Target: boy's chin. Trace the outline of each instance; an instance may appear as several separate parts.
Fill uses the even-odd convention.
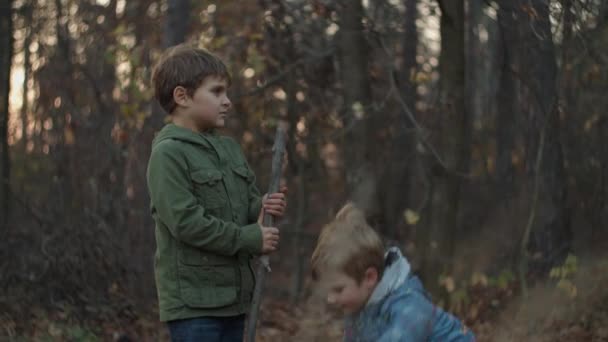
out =
[[[224,118],[218,118],[215,122],[215,128],[224,128],[226,124],[226,119]]]

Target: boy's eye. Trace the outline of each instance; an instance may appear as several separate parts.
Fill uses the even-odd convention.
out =
[[[342,286],[335,286],[337,287],[333,287],[332,290],[335,293],[341,293],[343,291],[344,287]]]
[[[220,94],[224,92],[226,90],[222,87],[216,87],[212,89],[212,92],[216,94]]]

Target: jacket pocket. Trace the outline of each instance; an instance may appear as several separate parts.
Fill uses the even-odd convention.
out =
[[[218,308],[234,304],[238,299],[238,288],[237,279],[238,265],[237,261],[231,258],[204,252],[188,246],[181,246],[180,251],[180,261],[178,264],[178,274],[180,285],[180,291],[181,297],[185,305],[192,308]]]
[[[237,299],[236,269],[234,265],[196,266],[179,265],[179,269],[180,289],[181,297],[185,305],[192,308],[218,308],[230,305],[236,303]]]
[[[195,195],[199,200],[205,209],[217,209],[225,206],[227,200],[224,186],[222,173],[216,169],[200,169],[191,172],[191,177]]]
[[[238,165],[240,166],[235,166],[232,168],[234,172],[242,178],[248,183],[252,180],[254,176],[247,166],[243,165]]]
[[[245,165],[233,166],[232,169],[236,176],[235,178],[236,180],[237,189],[239,193],[239,198],[243,207],[247,208],[249,196],[249,187],[251,183],[254,179],[254,175],[252,171]]]

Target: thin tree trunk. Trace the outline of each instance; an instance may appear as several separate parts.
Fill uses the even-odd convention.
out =
[[[414,81],[416,73],[418,70],[418,64],[416,60],[418,43],[418,33],[416,23],[417,18],[418,20],[418,0],[404,0],[405,11],[404,22],[403,49],[403,82],[404,100],[414,115],[416,111],[416,102],[417,98],[416,85]]]
[[[521,7],[518,0],[504,0],[509,3],[501,6],[498,12],[499,36],[499,41],[498,45],[500,74],[497,95],[496,142],[496,171],[495,176],[496,192],[507,205],[514,192],[514,170],[512,160],[512,155],[514,148],[515,126],[516,120],[521,117],[517,87],[516,73],[518,72],[518,46],[520,39],[518,30],[522,19]]]
[[[10,190],[10,160],[8,138],[9,106],[10,79],[13,51],[13,14],[12,1],[2,0],[0,3],[0,159],[0,218],[0,226],[5,227],[8,223],[10,212],[9,200]]]
[[[377,185],[384,189],[381,200],[384,204],[384,213],[385,233],[391,239],[397,240],[399,224],[403,222],[403,213],[406,208],[408,198],[405,194],[409,194],[412,165],[414,154],[415,139],[414,135],[406,132],[413,129],[413,126],[402,111],[398,111],[397,117],[393,118],[396,122],[404,122],[403,126],[399,125],[397,129],[393,132],[394,136],[393,141],[389,146],[391,163],[387,165],[388,176],[383,179],[383,184]],[[416,23],[418,16],[417,4],[419,0],[404,0],[405,12],[403,24],[404,29],[403,40],[403,68],[400,74],[400,86],[402,90],[404,102],[415,117],[416,107],[417,95],[415,77],[418,70],[417,56],[418,38]]]
[[[481,0],[467,0],[466,27],[467,36],[466,47],[466,70],[467,74],[466,91],[466,102],[467,111],[472,118],[476,118],[478,114],[479,102],[479,86],[477,82],[479,78],[478,76],[481,69],[478,66],[481,60],[480,55],[478,28],[480,24],[480,17],[482,13],[481,6]]]
[[[57,62],[61,59],[62,63],[57,65],[58,74],[61,79],[62,87],[56,90],[56,93],[61,100],[61,107],[50,111],[50,116],[52,120],[52,126],[50,134],[54,140],[50,146],[50,154],[52,155],[56,170],[57,182],[53,184],[54,190],[57,194],[57,204],[56,208],[61,211],[69,211],[74,209],[74,194],[77,189],[72,187],[71,178],[71,158],[73,147],[64,143],[64,130],[66,127],[66,120],[62,115],[63,111],[60,109],[70,105],[74,105],[73,96],[73,74],[71,54],[71,40],[68,29],[69,11],[65,9],[62,0],[54,0],[55,10],[55,32],[57,43],[54,58]],[[68,222],[74,220],[74,215],[64,215],[63,218]]]
[[[533,15],[527,15],[521,27],[524,33],[522,40],[525,45],[521,51],[526,51],[525,58],[522,62],[522,74],[525,80],[526,100],[528,106],[528,121],[530,129],[527,146],[529,147],[527,159],[529,182],[538,182],[538,205],[532,226],[528,248],[530,255],[538,256],[532,265],[535,271],[547,272],[551,266],[562,261],[570,250],[571,236],[568,210],[566,206],[566,189],[564,181],[564,169],[562,152],[560,144],[558,105],[556,52],[553,41],[548,0],[530,0]],[[539,154],[542,158],[538,169],[533,162]]]
[[[303,166],[304,162],[302,158],[297,151],[297,145],[300,141],[297,137],[297,124],[299,120],[299,114],[297,109],[296,96],[297,88],[296,77],[293,73],[288,76],[286,87],[287,95],[287,117],[289,121],[289,133],[286,146],[290,160],[295,164],[290,168],[293,178],[297,180],[296,189],[297,202],[293,201],[296,205],[295,217],[292,231],[293,235],[289,237],[292,242],[293,280],[291,288],[291,301],[295,304],[298,300],[302,286],[304,277],[303,273],[304,265],[304,259],[301,254],[301,232],[305,218],[306,206],[305,188],[303,180],[304,174]]]
[[[364,12],[361,0],[344,0],[340,2],[342,8],[339,12],[340,30],[337,37],[340,59],[340,73],[344,103],[343,114],[344,112],[346,130],[344,146],[345,168],[349,197],[366,212],[371,213],[377,209],[375,205],[376,181],[374,176],[370,144],[374,143],[370,138],[373,133],[373,112],[370,106],[371,102],[371,96],[370,83],[368,75],[368,50],[364,35],[362,21]]]
[[[479,18],[480,22],[479,27],[485,29],[488,38],[482,41],[480,35],[477,36],[479,46],[478,57],[479,55],[478,64],[472,67],[477,68],[477,81],[478,87],[476,90],[478,97],[478,101],[480,117],[496,114],[498,106],[497,99],[498,80],[497,76],[501,59],[499,31],[497,21],[484,14],[480,14]]]
[[[462,123],[462,146],[460,150],[460,156],[459,167],[461,171],[466,173],[469,170],[470,164],[472,139],[473,135],[473,121],[478,117],[477,108],[477,94],[476,90],[478,87],[476,83],[477,75],[479,70],[476,66],[478,62],[477,56],[479,43],[477,36],[477,28],[481,11],[481,0],[465,0],[464,5],[465,7],[463,17],[465,68],[464,93]]]
[[[131,197],[127,198],[129,205],[134,208],[147,208],[149,197],[146,189],[145,178],[146,162],[151,150],[151,145],[155,132],[162,127],[166,113],[154,99],[148,106],[150,114],[146,119],[140,131],[136,133],[137,137],[128,148],[128,156],[125,162],[125,188],[133,190]],[[152,256],[154,245],[154,238],[149,229],[153,224],[151,217],[142,211],[130,210],[127,215],[127,222],[130,227],[129,238],[124,249],[133,251],[134,256],[131,260],[129,267],[134,273],[129,281],[131,291],[142,304],[155,294],[149,286],[143,286],[150,283],[151,265],[149,261]],[[185,42],[190,24],[190,2],[186,0],[169,0],[165,17],[162,46],[166,48]],[[146,41],[145,28],[140,22],[135,26],[136,38],[137,43],[146,44],[146,48],[142,51],[142,61],[149,64],[149,52]],[[130,7],[129,15],[134,18],[138,13],[146,10],[145,2]],[[142,291],[142,286],[147,289]]]
[[[298,90],[297,83],[297,75],[293,72],[288,75],[284,86],[287,94],[286,112],[289,124],[289,133],[286,146],[290,159],[294,164],[291,169],[294,177],[298,181],[296,193],[297,197],[297,208],[291,236],[292,242],[293,258],[293,280],[291,289],[291,301],[295,304],[298,300],[304,279],[303,269],[305,260],[301,254],[301,229],[302,231],[307,206],[305,194],[305,188],[303,180],[304,174],[303,166],[304,162],[303,158],[297,151],[297,144],[301,142],[297,137],[297,125],[300,118],[300,114],[298,108],[296,94]],[[280,33],[285,46],[281,64],[283,70],[292,61],[296,59],[295,43],[293,39],[293,35],[289,26]],[[277,1],[278,5],[282,7],[281,11],[285,13],[285,9],[282,5],[281,1]]]
[[[602,25],[608,22],[608,2],[604,1],[602,1],[601,4],[598,21],[598,26],[601,25]]]
[[[439,62],[440,76],[440,99],[438,115],[440,115],[439,140],[439,145],[444,156],[445,163],[449,170],[437,165],[435,167],[431,198],[431,217],[428,232],[428,240],[422,248],[426,248],[423,264],[424,277],[431,293],[440,294],[439,275],[451,271],[455,237],[459,224],[458,215],[460,191],[460,178],[457,173],[466,172],[466,158],[468,151],[464,135],[467,129],[467,122],[465,108],[465,55],[464,0],[443,0],[439,2],[441,10],[441,53]]]
[[[21,140],[20,142],[22,153],[26,154],[28,140],[27,133],[27,129],[29,121],[28,116],[29,107],[28,94],[29,89],[28,82],[30,78],[31,65],[30,60],[31,53],[30,50],[30,46],[32,39],[33,31],[31,27],[33,14],[33,6],[28,4],[24,6],[23,10],[24,12],[24,28],[26,31],[23,45],[24,55],[24,62],[23,66],[24,72],[24,78],[22,92],[21,123],[22,124],[21,131]]]
[[[190,17],[190,0],[167,0],[167,9],[166,18],[164,26],[163,47],[168,47],[176,45],[184,42],[187,35],[190,23],[189,17]]]

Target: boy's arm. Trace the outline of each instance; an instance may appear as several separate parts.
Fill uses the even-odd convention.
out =
[[[151,155],[148,170],[147,180],[151,199],[157,214],[162,222],[167,226],[171,234],[178,240],[189,245],[222,255],[233,255],[242,249],[256,255],[262,252],[262,234],[260,226],[256,223],[241,227],[231,222],[226,222],[207,215],[204,208],[199,204],[194,195],[188,172],[186,161],[180,157],[179,150],[172,150],[169,142],[155,147]]]
[[[379,342],[395,342],[418,341],[427,341],[431,335],[433,327],[434,316],[436,308],[431,303],[420,298],[406,298],[403,302],[395,303],[391,305],[388,328],[380,337]]]
[[[474,335],[455,317],[432,304],[426,297],[417,294],[413,294],[397,304],[391,306],[389,322],[389,327],[378,341],[386,342],[426,341],[430,339],[442,341],[475,341]]]

